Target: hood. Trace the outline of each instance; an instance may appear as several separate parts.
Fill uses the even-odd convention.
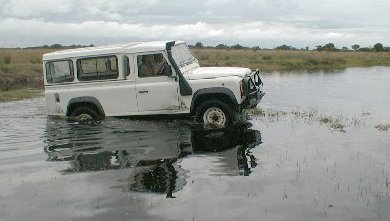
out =
[[[246,75],[251,73],[251,70],[247,68],[235,67],[199,67],[201,68],[197,68],[190,72],[186,74],[186,77],[190,80],[202,79],[215,78],[222,77],[235,76],[239,76],[243,77]]]

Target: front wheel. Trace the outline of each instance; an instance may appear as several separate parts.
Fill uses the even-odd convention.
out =
[[[76,108],[75,108],[70,115],[70,117],[71,119],[79,122],[90,121],[94,121],[101,120],[103,117],[94,109],[88,106],[80,106]]]
[[[220,128],[222,128],[230,126],[233,124],[235,117],[236,114],[229,105],[224,102],[217,100],[208,100],[210,101],[206,101],[199,106],[195,111],[195,118],[196,122],[204,124],[205,127]]]

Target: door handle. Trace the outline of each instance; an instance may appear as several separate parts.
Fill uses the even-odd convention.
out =
[[[148,93],[148,90],[140,90],[139,93]]]

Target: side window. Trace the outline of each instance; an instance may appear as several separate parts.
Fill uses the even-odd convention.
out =
[[[60,61],[51,61],[46,63],[46,78],[48,83],[56,83],[71,82],[74,80],[73,65],[71,60],[64,60]]]
[[[162,53],[156,53],[154,54],[138,55],[137,58],[138,72],[138,76],[141,78],[147,77],[166,76],[171,76],[172,74],[171,67],[169,66]]]
[[[118,69],[118,61],[116,56],[111,56],[107,57],[101,57],[91,58],[79,59],[77,60],[78,74],[78,79],[81,81],[102,80],[109,79],[114,79],[118,78],[119,74]]]

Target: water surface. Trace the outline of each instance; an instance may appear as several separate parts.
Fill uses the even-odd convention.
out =
[[[44,98],[0,104],[0,220],[242,220],[387,220],[390,216],[390,131],[379,131],[374,125],[390,123],[390,88],[390,68],[375,67],[350,69],[336,73],[279,74],[264,76],[266,95],[260,106],[266,114],[252,115],[248,125],[227,131],[208,133],[196,130],[188,120],[142,120],[109,118],[100,123],[83,125],[47,117]],[[336,119],[344,126],[341,130],[322,120],[326,117]]]

